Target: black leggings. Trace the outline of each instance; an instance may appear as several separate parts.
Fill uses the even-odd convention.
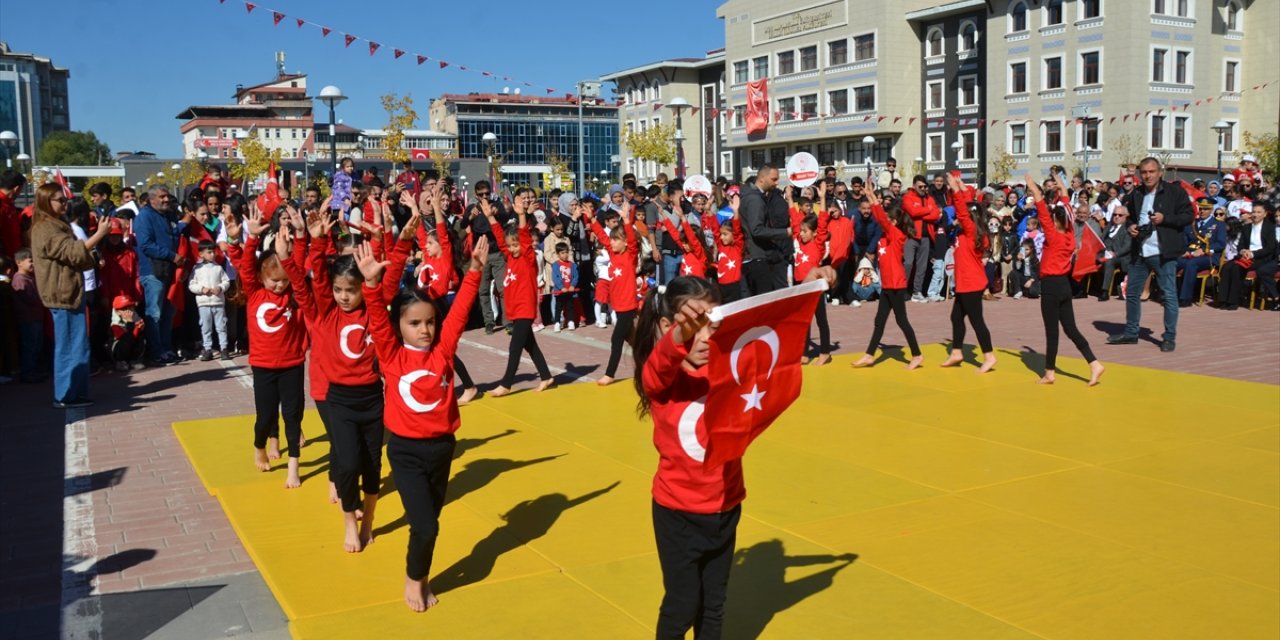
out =
[[[983,291],[956,293],[951,315],[952,331],[952,350],[961,349],[966,335],[965,318],[967,317],[972,325],[980,346],[982,353],[991,353],[993,349],[990,334],[983,318]]]
[[[456,440],[453,434],[427,439],[410,439],[391,433],[387,445],[387,456],[392,469],[392,476],[400,496],[410,528],[406,560],[406,575],[413,580],[425,580],[429,575],[439,528],[439,516],[444,505]]]
[[[1047,370],[1056,370],[1056,359],[1059,341],[1059,325],[1076,347],[1087,362],[1093,363],[1096,359],[1087,341],[1080,332],[1075,322],[1070,281],[1066,275],[1046,276],[1041,279],[1041,293],[1040,304],[1046,336],[1045,366]]]
[[[553,316],[552,323],[561,322],[567,327],[569,322],[574,322],[576,318],[575,307],[575,292],[564,292],[555,295],[555,310]]]
[[[304,366],[300,364],[286,369],[273,369],[253,366],[253,387],[256,416],[254,432],[254,448],[264,449],[268,438],[279,438],[278,418],[283,415],[289,458],[300,458],[301,423],[304,405]]]
[[[825,296],[820,296],[815,311],[815,319],[817,324],[819,335],[819,355],[831,353],[830,334],[829,324],[827,320],[826,303]],[[811,332],[807,330],[806,337],[806,352],[808,343],[810,339]]]
[[[378,494],[380,490],[383,431],[383,410],[384,402],[381,382],[362,386],[330,385],[326,401],[331,442],[330,453],[330,469],[344,512],[353,512],[361,508],[361,490],[367,496]]]
[[[111,346],[111,358],[113,362],[132,362],[141,360],[145,352],[145,342],[139,337],[135,337],[127,327],[125,332],[121,337],[114,340]]]
[[[541,380],[549,380],[551,375],[544,357],[537,343],[532,328],[532,319],[517,319],[511,321],[513,326],[509,350],[509,356],[506,370],[500,384],[508,390],[512,387],[515,375],[518,369],[522,352],[527,352],[532,360]]]
[[[880,295],[872,334],[866,351],[867,355],[874,355],[882,337],[891,311],[908,344],[912,357],[922,355],[913,329],[909,322],[905,302],[908,294],[906,289],[882,289]]]
[[[725,601],[736,541],[736,531],[741,515],[740,504],[729,511],[713,514],[697,514],[669,509],[654,502],[652,508],[654,529],[658,556],[663,576],[664,594],[660,609],[656,633],[658,639],[683,639],[691,626],[694,630],[694,637],[700,639],[719,639],[722,634]]]
[[[611,335],[611,349],[605,375],[609,377],[614,377],[620,362],[624,345],[631,335],[635,317],[637,311],[616,311],[616,320]]]
[[[742,280],[729,283],[718,283],[718,287],[720,294],[722,304],[732,302],[742,298]]]

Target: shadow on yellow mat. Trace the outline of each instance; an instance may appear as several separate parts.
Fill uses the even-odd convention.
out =
[[[748,490],[731,579],[725,632],[727,638],[1276,638],[1280,628],[1280,387],[1111,365],[1101,387],[1089,389],[1077,378],[1088,370],[1082,361],[1062,358],[1056,386],[1035,386],[1036,357],[1001,351],[998,370],[981,377],[970,367],[939,370],[943,349],[930,345],[924,370],[907,372],[893,351],[870,370],[851,370],[844,356],[825,368],[806,368],[804,393],[790,411],[753,445],[744,463]],[[463,422],[431,578],[442,604],[421,615],[401,603],[407,525],[395,486],[385,480],[374,543],[360,555],[342,552],[341,513],[327,498],[327,441],[316,417],[307,413],[302,488],[286,492],[283,471],[261,473],[252,468],[250,416],[176,423],[175,430],[207,489],[215,495],[287,615],[295,637],[651,638],[662,588],[650,521],[650,484],[656,460],[649,423],[634,419],[634,394],[627,383],[606,388],[574,384],[543,393],[482,400],[462,409]],[[1190,399],[1207,397],[1231,410],[1212,420]]]

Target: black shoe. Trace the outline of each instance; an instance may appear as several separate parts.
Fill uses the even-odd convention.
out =
[[[484,329],[486,335],[491,335],[494,333],[495,329],[494,325],[490,324],[486,324],[485,329],[485,331]]]
[[[1124,334],[1113,334],[1107,337],[1106,343],[1114,345],[1125,344],[1136,344],[1138,340],[1137,336],[1132,336]]]
[[[203,349],[198,357],[199,361],[206,362],[211,361],[213,358],[212,351],[208,349]]]
[[[1180,300],[1179,303],[1179,307],[1182,308],[1186,308],[1191,307],[1193,303],[1190,301],[1184,301]]]
[[[1099,296],[1098,300],[1101,302],[1105,302],[1109,300],[1111,295],[1107,294],[1103,294]]]
[[[232,356],[230,352],[224,351],[223,351],[221,355],[220,359],[224,361],[228,361],[232,360]]]
[[[1166,340],[1161,343],[1160,348],[1161,352],[1168,353],[1175,351],[1176,346],[1174,341],[1170,340]]]
[[[73,400],[64,402],[58,401],[54,401],[52,404],[53,408],[60,410],[82,408],[87,408],[93,406],[94,402],[90,400]]]

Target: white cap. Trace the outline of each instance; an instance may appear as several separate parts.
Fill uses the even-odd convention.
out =
[[[1242,162],[1249,162],[1256,163],[1257,159],[1255,155],[1251,154],[1244,154],[1242,158]]]

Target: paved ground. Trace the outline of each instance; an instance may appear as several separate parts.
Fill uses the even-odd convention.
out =
[[[253,413],[242,358],[229,369],[214,363],[187,363],[173,367],[95,377],[90,385],[98,404],[83,415],[49,409],[49,385],[0,386],[0,405],[7,409],[0,423],[0,626],[0,638],[56,637],[62,616],[68,619],[63,633],[88,637],[97,628],[109,637],[221,637],[244,634],[286,637],[283,615],[257,575],[216,500],[205,493],[169,427],[176,420]],[[1124,303],[1089,300],[1076,301],[1079,323],[1101,360],[1280,385],[1280,313],[1184,308],[1179,324],[1178,351],[1164,355],[1157,346],[1161,308],[1145,303],[1145,327],[1156,327],[1154,338],[1146,330],[1139,345],[1106,346],[1105,333],[1121,329]],[[987,305],[987,317],[1003,366],[1036,368],[1037,357],[1005,353],[1003,349],[1042,351],[1044,339],[1037,301],[1001,300]],[[555,372],[562,381],[602,376],[608,348],[608,331],[589,327],[574,332],[537,334]],[[471,331],[460,352],[483,389],[491,387],[505,365],[507,336]],[[863,349],[875,308],[830,308],[833,338],[844,356]],[[921,342],[948,340],[950,304],[909,304],[909,312]],[[1197,398],[1189,388],[1188,411],[1213,405],[1213,398]],[[519,384],[527,386],[533,378],[532,365],[523,365]],[[886,344],[902,344],[892,322],[885,338]],[[1077,355],[1064,337],[1063,355]],[[245,423],[247,465],[250,427]],[[631,373],[625,357],[621,377]]]

